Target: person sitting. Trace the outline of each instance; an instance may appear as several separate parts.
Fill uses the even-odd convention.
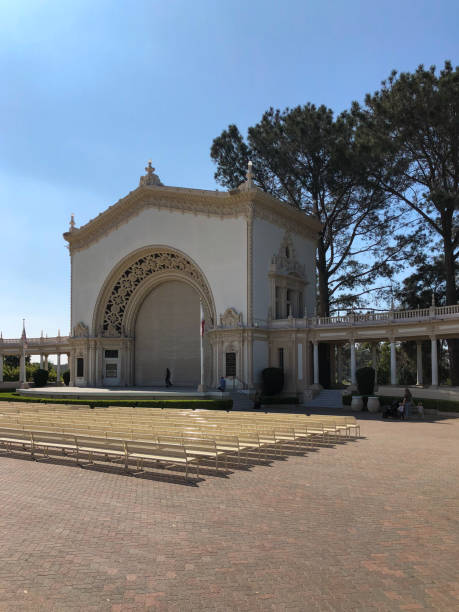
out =
[[[219,391],[224,392],[225,392],[226,388],[226,381],[224,377],[222,375],[220,379],[220,384],[218,388]]]
[[[261,403],[261,394],[258,390],[255,394],[253,402],[253,409],[260,409],[262,404]]]
[[[404,405],[403,401],[400,401],[398,405],[397,411],[398,410],[399,417],[402,421],[404,418]]]

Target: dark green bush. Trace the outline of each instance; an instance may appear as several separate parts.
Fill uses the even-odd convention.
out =
[[[63,380],[65,385],[68,386],[70,381],[70,372],[71,371],[67,370],[62,374],[62,378]]]
[[[278,394],[281,392],[284,384],[284,374],[283,369],[279,368],[272,367],[268,368],[265,368],[262,372],[263,390],[263,394],[270,396]]]
[[[46,384],[48,380],[48,374],[49,376],[48,370],[42,369],[38,369],[34,370],[32,375],[34,381],[35,387],[44,387]]]
[[[261,404],[264,405],[295,405],[300,403],[298,397],[285,397],[265,396],[267,397],[261,396]]]
[[[356,372],[357,384],[360,395],[365,396],[373,395],[374,391],[375,377],[375,370],[371,367],[358,368]]]
[[[342,396],[342,402],[343,406],[350,406],[352,402],[352,395],[348,394]]]
[[[28,403],[41,403],[81,405],[89,406],[92,408],[113,406],[134,407],[169,408],[192,409],[198,409],[231,410],[233,405],[233,400],[229,399],[188,399],[172,400],[168,399],[160,400],[118,400],[114,398],[107,400],[63,398],[41,397],[24,396],[11,391],[1,394],[1,400],[4,401]]]

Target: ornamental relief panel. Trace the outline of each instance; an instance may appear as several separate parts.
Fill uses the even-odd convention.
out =
[[[193,262],[178,252],[163,249],[139,258],[123,272],[113,286],[105,307],[102,326],[102,336],[121,336],[124,332],[123,320],[129,302],[134,293],[143,281],[152,275],[169,271],[182,273],[194,280],[199,287],[209,305],[212,304],[212,297],[205,278]]]

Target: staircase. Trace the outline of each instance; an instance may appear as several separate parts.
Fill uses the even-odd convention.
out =
[[[253,407],[253,400],[249,399],[249,397],[247,393],[230,392],[230,396],[233,401],[233,410],[237,410],[244,411],[251,410]]]
[[[318,408],[322,409],[337,408],[342,408],[342,392],[339,390],[329,390],[323,389],[315,398],[310,400],[306,400],[304,404],[307,408]]]

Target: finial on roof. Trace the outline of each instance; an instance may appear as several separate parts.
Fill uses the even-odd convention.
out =
[[[61,335],[60,329],[58,329],[58,337],[62,336]]]
[[[392,295],[391,300],[391,311],[395,310],[394,309],[394,300]]]
[[[253,165],[252,161],[248,161],[248,163],[246,177],[247,180],[239,185],[239,190],[243,191],[258,190],[260,189],[254,184],[253,175]]]
[[[435,294],[436,293],[432,292],[431,301],[431,306],[434,307],[435,307],[436,303],[435,305]]]
[[[75,224],[74,213],[71,213],[69,228],[70,233],[71,232],[75,230]]]
[[[21,339],[25,340],[26,338],[25,322],[25,318],[23,318],[23,328],[22,332]]]
[[[161,186],[162,184],[158,176],[154,173],[155,169],[152,165],[152,161],[150,159],[147,166],[145,167],[146,175],[140,177],[139,186]]]

